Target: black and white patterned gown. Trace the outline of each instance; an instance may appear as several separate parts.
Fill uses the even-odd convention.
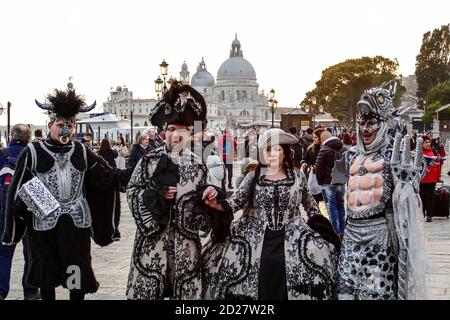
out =
[[[208,299],[335,299],[337,261],[338,255],[334,246],[312,230],[301,216],[300,206],[303,205],[309,216],[321,214],[307,186],[306,178],[300,171],[288,170],[286,178],[278,181],[269,181],[262,176],[258,179],[254,193],[254,209],[245,210],[241,218],[234,221],[231,227],[231,235],[225,243],[205,246],[202,256],[204,263],[204,287],[203,298]],[[250,172],[246,177],[236,192],[226,202],[225,206],[234,213],[244,208],[248,201],[254,172]]]
[[[201,159],[185,148],[181,155],[175,159],[173,154],[168,154],[164,145],[151,151],[139,161],[130,180],[127,191],[128,202],[137,226],[133,251],[131,261],[127,289],[127,295],[128,299],[146,300],[151,299],[162,299],[166,297],[173,299],[200,299],[202,286],[201,271],[201,244],[199,234],[200,230],[208,231],[209,223],[201,216],[195,215],[193,211],[196,187],[207,183],[207,170]],[[177,186],[177,193],[171,211],[169,224],[162,231],[154,214],[145,204],[143,196],[146,191],[153,188],[150,180],[163,154],[168,155],[175,163],[179,164],[179,172],[180,180]]]

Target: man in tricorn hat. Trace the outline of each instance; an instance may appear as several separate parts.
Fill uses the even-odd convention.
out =
[[[127,293],[128,299],[162,299],[166,297],[173,299],[200,299],[202,290],[201,263],[200,254],[201,250],[200,231],[208,231],[212,228],[212,238],[217,241],[223,240],[232,217],[208,211],[202,204],[202,198],[216,197],[220,189],[216,190],[208,181],[208,171],[201,157],[192,152],[191,143],[195,128],[200,134],[206,126],[206,104],[204,99],[198,92],[188,85],[173,81],[169,90],[164,93],[162,100],[158,102],[149,117],[152,124],[165,131],[165,144],[149,152],[138,162],[128,185],[127,195],[130,208],[137,225],[137,228],[128,281]],[[220,198],[224,199],[225,195],[222,191]]]
[[[76,94],[71,83],[65,91],[55,89],[54,93],[47,96],[48,103],[43,104],[35,101],[41,109],[48,110],[50,119],[48,126],[50,134],[46,140],[30,143],[23,151],[19,157],[14,177],[8,192],[6,208],[6,225],[3,242],[7,244],[17,243],[23,236],[25,229],[28,230],[30,257],[30,270],[27,277],[27,284],[40,288],[42,300],[55,300],[55,287],[61,285],[70,290],[70,300],[83,300],[85,294],[96,292],[99,285],[92,270],[90,249],[92,236],[95,242],[102,246],[108,245],[119,238],[118,226],[120,213],[119,188],[128,182],[129,176],[128,172],[110,168],[104,160],[95,155],[81,143],[72,139],[75,129],[75,118],[78,113],[93,110],[95,103],[88,107],[80,96]]]

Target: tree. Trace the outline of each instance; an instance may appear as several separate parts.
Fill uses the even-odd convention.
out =
[[[434,29],[432,33],[429,31],[424,34],[420,51],[416,58],[416,74],[418,86],[417,95],[419,99],[423,99],[427,96],[428,90],[439,83],[443,82],[450,79],[450,24],[448,25],[444,25],[439,28]]]
[[[317,114],[317,107],[322,105],[325,111],[330,113],[335,117],[343,113],[347,115],[346,118],[355,124],[356,120],[356,105],[364,90],[381,84],[387,81],[392,80],[399,84],[399,78],[396,74],[398,66],[398,62],[381,56],[365,57],[355,59],[350,59],[327,68],[322,71],[322,75],[320,80],[316,82],[316,87],[312,90],[306,93],[306,97],[301,103],[302,106],[317,106],[316,108],[312,108],[312,112]],[[405,91],[404,87],[399,85],[394,103],[398,105],[401,97]]]
[[[427,97],[426,95],[427,106],[426,110],[422,119],[425,123],[431,123],[435,115],[435,111],[442,106],[446,105],[450,103],[450,80],[437,84],[428,91]],[[450,114],[450,109],[446,109],[439,113],[441,114]]]

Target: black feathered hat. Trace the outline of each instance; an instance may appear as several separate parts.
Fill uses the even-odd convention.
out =
[[[154,125],[163,130],[167,124],[181,124],[190,127],[194,125],[195,121],[201,121],[203,130],[206,126],[207,122],[206,118],[207,112],[206,101],[200,93],[190,86],[177,81],[172,81],[169,89],[164,93],[162,98],[155,106],[152,110],[149,116],[150,122]]]
[[[86,112],[90,111],[95,108],[96,102],[89,106],[85,104],[84,98],[76,94],[73,87],[68,86],[67,90],[61,90],[55,89],[53,93],[46,96],[48,103],[41,103],[35,99],[36,104],[43,110],[48,110],[49,114],[53,120],[60,118],[68,119],[74,120],[75,116],[80,112]]]

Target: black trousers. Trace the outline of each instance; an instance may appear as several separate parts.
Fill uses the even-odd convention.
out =
[[[432,216],[433,204],[433,198],[436,185],[436,183],[421,183],[420,186],[420,195],[423,206],[424,216]]]
[[[226,163],[225,165],[227,170],[227,174],[228,188],[232,188],[232,184],[233,170],[233,163]]]

